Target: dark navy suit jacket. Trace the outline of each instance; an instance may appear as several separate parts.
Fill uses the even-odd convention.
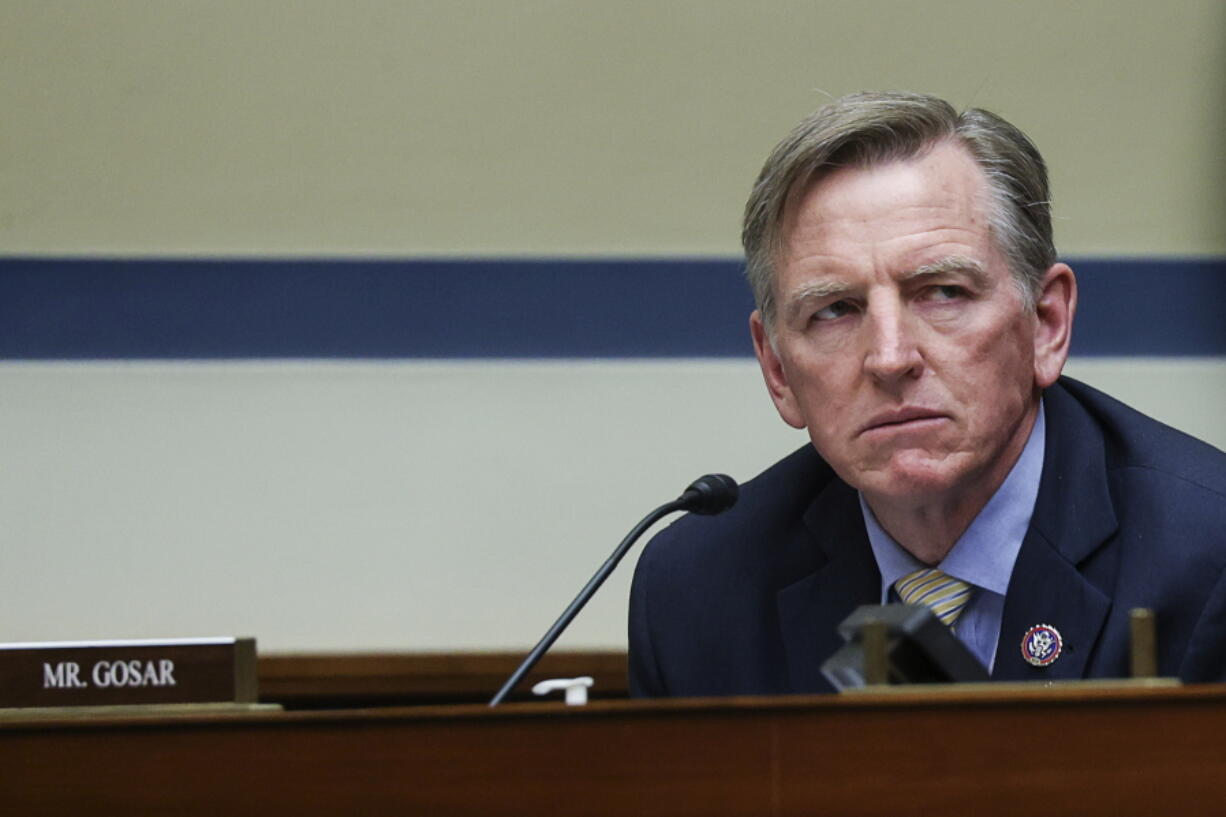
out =
[[[1044,467],[1034,513],[1008,586],[993,677],[1000,680],[1066,679],[1129,676],[1129,611],[1136,606],[1155,610],[1160,674],[1194,682],[1226,680],[1226,454],[1164,425],[1083,384],[1064,378],[1044,394],[1047,423]],[[643,697],[832,692],[819,667],[843,643],[835,628],[857,605],[880,603],[880,579],[854,490],[838,478],[811,446],[804,447],[742,486],[739,504],[721,516],[684,516],[650,541],[636,569],[629,611],[631,693]],[[1051,624],[1063,635],[1063,652],[1053,664],[1039,669],[1023,661],[1020,642],[1035,624]]]

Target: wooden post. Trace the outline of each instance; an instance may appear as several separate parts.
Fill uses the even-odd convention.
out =
[[[1131,674],[1133,678],[1151,678],[1157,676],[1156,639],[1154,615],[1152,610],[1145,608],[1134,608],[1130,612],[1131,666]]]

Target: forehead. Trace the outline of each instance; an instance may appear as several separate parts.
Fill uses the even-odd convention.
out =
[[[783,223],[781,268],[807,259],[819,261],[828,254],[834,262],[842,255],[880,260],[883,255],[897,262],[923,264],[925,254],[961,254],[973,257],[990,254],[987,206],[989,197],[986,177],[969,153],[959,145],[945,141],[914,157],[861,167],[846,167],[833,170],[797,192],[790,198]]]

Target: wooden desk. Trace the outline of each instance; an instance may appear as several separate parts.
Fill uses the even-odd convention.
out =
[[[965,814],[1191,815],[1220,813],[1226,800],[1226,686],[1161,690],[1042,690],[965,695],[865,694],[845,697],[599,702],[578,709],[555,704],[515,704],[492,710],[478,706],[45,721],[0,721],[0,803],[5,814],[73,814],[294,815],[327,814],[529,815],[868,815]]]
[[[527,651],[510,652],[430,653],[277,653],[258,656],[259,699],[293,709],[348,708],[397,705],[408,706],[488,702],[523,659]],[[515,700],[535,700],[530,689],[535,682],[546,678],[591,676],[596,680],[591,695],[601,698],[627,698],[627,657],[625,651],[555,651],[546,654],[534,670],[518,685]]]

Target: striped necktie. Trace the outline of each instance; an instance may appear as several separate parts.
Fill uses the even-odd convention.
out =
[[[921,605],[930,608],[945,625],[954,628],[958,617],[969,601],[973,587],[967,583],[947,575],[934,568],[923,568],[907,574],[894,583],[895,588],[900,598],[904,603]]]

